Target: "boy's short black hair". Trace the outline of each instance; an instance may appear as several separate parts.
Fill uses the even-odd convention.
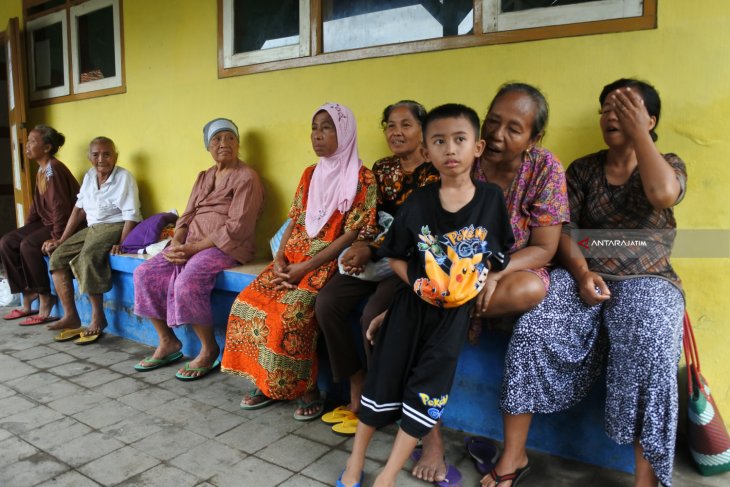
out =
[[[422,128],[424,141],[426,140],[426,134],[428,126],[435,120],[450,118],[465,118],[473,127],[476,140],[480,140],[479,116],[475,110],[465,105],[461,104],[450,103],[438,106],[429,111],[423,122]]]

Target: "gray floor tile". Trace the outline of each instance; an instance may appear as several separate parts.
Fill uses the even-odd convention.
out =
[[[211,478],[210,482],[219,487],[235,487],[266,484],[263,485],[275,486],[292,476],[292,472],[254,457],[247,457],[228,471],[220,473]]]
[[[163,429],[147,437],[132,444],[132,446],[136,449],[161,460],[169,460],[206,441],[204,437],[197,434],[181,428],[175,429]]]
[[[41,484],[35,487],[95,487],[101,485],[76,471],[71,470],[56,476]]]
[[[187,423],[185,427],[190,430],[208,438],[212,438],[230,430],[241,424],[244,420],[239,416],[222,410],[217,408],[213,408],[204,412],[198,417],[196,421]]]
[[[187,472],[171,466],[160,464],[153,468],[135,476],[117,486],[121,487],[193,487],[199,483],[200,479]]]
[[[120,374],[104,369],[95,369],[77,376],[70,378],[70,380],[84,387],[92,388],[112,381],[122,377]],[[95,367],[99,367],[94,364],[91,364]]]
[[[36,406],[36,403],[31,401],[20,395],[16,395],[0,399],[0,419],[9,416]]]
[[[60,420],[64,416],[59,413],[45,406],[37,406],[30,409],[25,410],[0,420],[0,427],[16,434],[31,430],[51,422]]]
[[[133,357],[129,354],[124,352],[110,350],[103,347],[101,343],[98,343],[96,347],[94,345],[85,347],[84,348],[96,348],[95,353],[85,358],[87,361],[102,366],[108,366],[113,364],[117,364],[121,362],[132,361]]]
[[[332,450],[308,466],[300,472],[304,476],[315,479],[328,485],[333,485],[339,477],[345,466],[349,456],[349,452],[338,450]],[[365,465],[366,481],[368,478],[368,474],[378,469],[381,465],[371,460],[366,459]]]
[[[177,400],[168,402],[162,405],[147,410],[147,413],[153,415],[160,417],[168,421],[180,424],[186,426],[190,423],[198,421],[201,416],[212,409],[212,406],[206,405],[196,401],[191,400],[185,397],[179,397]]]
[[[61,463],[56,459],[49,455],[42,452],[39,453],[8,466],[0,470],[0,485],[17,487],[32,486],[36,485],[61,474],[69,470],[68,466]]]
[[[126,395],[120,396],[118,400],[132,407],[141,411],[146,411],[172,401],[176,400],[180,397],[165,389],[151,386],[145,382],[143,389]]]
[[[291,477],[279,485],[279,487],[327,487],[333,483],[327,484],[314,480],[299,474],[298,474]]]
[[[23,393],[30,398],[40,402],[47,403],[72,395],[76,395],[86,390],[80,386],[71,382],[64,380],[59,380],[37,389]]]
[[[11,353],[10,355],[20,360],[27,361],[32,361],[41,357],[58,353],[58,350],[45,346],[35,346],[30,348],[16,352]]]
[[[113,400],[109,400],[98,404],[96,406],[73,415],[73,417],[90,426],[97,429],[113,424],[122,420],[139,414],[139,411],[131,407]]]
[[[257,457],[296,472],[301,470],[315,461],[330,450],[327,446],[293,435],[287,435],[256,453]]]
[[[74,357],[74,361],[53,368],[47,371],[59,377],[67,379],[72,379],[97,369],[97,364],[91,364],[83,360]]]
[[[57,352],[57,353],[37,358],[31,361],[33,366],[40,369],[52,369],[78,360],[78,358],[63,352]]]
[[[8,397],[13,395],[16,394],[16,391],[4,385],[0,384],[0,399]]]
[[[32,445],[16,437],[11,437],[0,442],[0,470],[5,467],[37,453],[40,451]]]
[[[134,443],[164,429],[179,429],[179,426],[168,422],[160,418],[142,413],[133,416],[114,424],[103,427],[100,431],[113,437],[118,440],[128,444]]]
[[[247,455],[236,449],[220,443],[214,440],[210,440],[191,448],[167,462],[202,478],[209,478],[220,472],[224,472],[229,470],[243,459]]]
[[[107,397],[95,391],[82,388],[75,386],[80,388],[80,391],[69,396],[64,397],[48,403],[48,406],[66,415],[72,415],[92,408],[100,404],[108,401]]]
[[[82,436],[56,446],[49,448],[48,452],[71,466],[78,467],[109,453],[122,448],[124,444],[106,435],[96,432],[91,432]]]
[[[21,438],[39,448],[46,451],[56,446],[61,445],[92,431],[89,427],[72,418],[66,417],[59,420],[51,422],[34,429],[19,434]]]
[[[129,377],[123,377],[118,379],[96,387],[94,390],[111,398],[116,398],[136,392],[148,386],[146,383]]]
[[[11,380],[27,376],[39,371],[36,368],[14,359],[12,360],[0,360],[0,383],[4,384]]]
[[[2,428],[0,428],[0,441],[2,441],[10,437],[14,436],[13,433],[10,432]]]
[[[50,373],[43,371],[12,380],[3,382],[8,386],[21,393],[27,395],[47,387],[51,384],[62,379]]]
[[[88,463],[79,468],[80,472],[103,485],[114,485],[127,480],[159,464],[159,460],[152,457],[129,446],[120,449]]]
[[[313,420],[305,423],[297,429],[293,431],[293,434],[333,447],[343,444],[348,438],[333,433],[331,429],[332,425],[326,424],[318,420]]]

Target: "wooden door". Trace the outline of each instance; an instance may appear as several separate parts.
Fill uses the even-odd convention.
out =
[[[26,115],[27,104],[22,45],[18,18],[12,18],[9,22],[5,34],[5,47],[8,87],[9,124],[12,156],[13,178],[13,188],[15,203],[16,223],[18,227],[23,226],[25,222],[25,218],[30,208],[32,191],[30,162],[25,155],[25,148],[27,140]]]

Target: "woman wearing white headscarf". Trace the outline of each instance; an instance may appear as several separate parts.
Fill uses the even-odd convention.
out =
[[[316,110],[312,120],[311,143],[320,162],[306,168],[298,186],[289,214],[291,222],[284,235],[274,261],[241,293],[233,304],[229,320],[222,366],[223,371],[240,375],[254,382],[255,388],[246,395],[241,403],[241,409],[254,409],[266,406],[274,400],[301,399],[294,419],[305,420],[316,418],[323,411],[323,404],[316,389],[317,364],[316,349],[318,327],[314,313],[314,298],[337,268],[336,260],[339,253],[356,239],[371,239],[376,233],[375,217],[376,189],[372,172],[363,166],[358,156],[355,119],[351,111],[342,105],[327,103]]]
[[[177,221],[174,236],[169,248],[138,267],[134,272],[135,314],[151,319],[159,338],[159,344],[153,355],[142,360],[135,368],[140,371],[151,370],[180,359],[182,345],[171,329],[189,323],[202,343],[199,354],[176,373],[179,380],[193,380],[201,378],[218,365],[220,350],[214,337],[212,312],[210,298],[217,274],[227,268],[249,261],[254,255],[254,241],[255,225],[263,206],[263,187],[256,172],[238,158],[239,136],[237,126],[228,119],[219,118],[211,121],[204,128],[204,142],[215,162],[214,166],[200,173],[195,183],[185,211]]]

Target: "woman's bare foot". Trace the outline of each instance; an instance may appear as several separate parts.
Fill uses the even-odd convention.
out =
[[[519,469],[524,468],[528,463],[528,458],[524,454],[517,458],[510,458],[503,456],[500,457],[498,462],[495,466],[493,471],[502,476],[515,472]],[[490,473],[484,476],[481,480],[481,487],[496,487],[497,483]],[[508,480],[499,481],[499,487],[507,487],[512,485],[512,481]]]
[[[445,479],[447,471],[447,467],[444,458],[444,448],[439,427],[437,426],[428,434],[423,439],[422,455],[412,470],[412,475],[422,480],[429,482],[439,482]]]
[[[151,358],[161,360],[170,355],[181,350],[182,346],[181,342],[177,338],[173,339],[165,339],[160,341],[160,343],[153,354],[152,354]],[[157,364],[156,362],[146,362],[143,360],[139,363],[144,367],[148,367],[153,366]]]
[[[321,400],[320,392],[317,387],[313,390],[305,393],[300,397],[300,406],[295,411],[295,415],[304,418],[313,418],[320,415],[323,412],[324,404]],[[308,407],[304,407],[304,405],[308,405]]]
[[[197,356],[185,366],[178,370],[178,374],[187,377],[196,377],[204,375],[208,373],[207,369],[211,368],[220,354],[220,350],[218,348],[211,350],[201,350]],[[171,354],[176,350],[172,350]]]

